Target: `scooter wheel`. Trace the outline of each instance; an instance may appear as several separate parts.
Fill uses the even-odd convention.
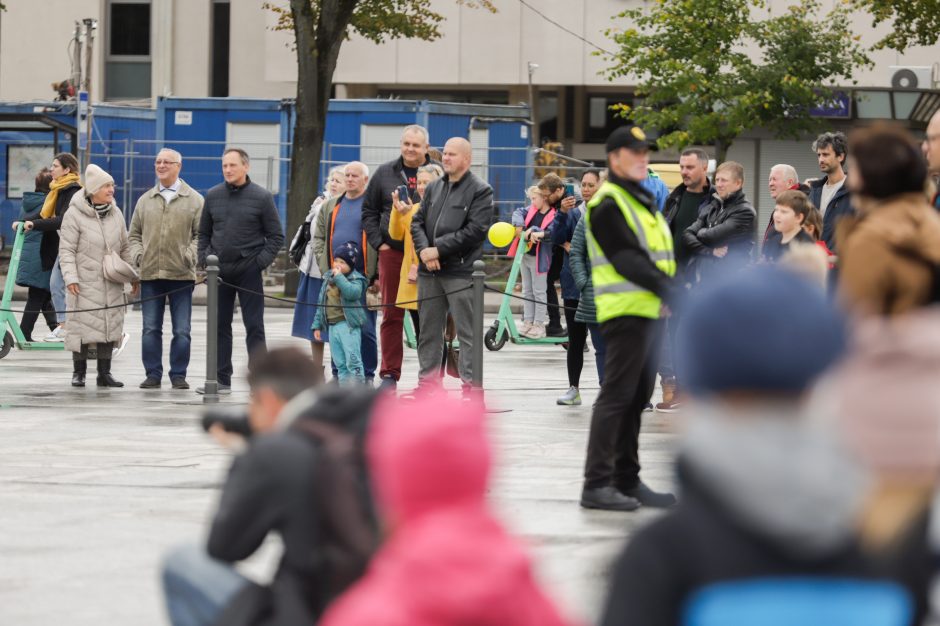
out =
[[[8,355],[12,348],[14,344],[14,339],[12,334],[8,330],[3,337],[2,345],[0,345],[0,359],[1,359]]]
[[[487,331],[484,338],[484,344],[489,351],[498,351],[504,346],[507,340],[507,333],[504,331],[498,340],[496,336],[498,331],[498,326],[491,326]]]

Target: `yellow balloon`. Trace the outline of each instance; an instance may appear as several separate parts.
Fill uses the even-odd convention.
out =
[[[504,222],[495,222],[490,228],[488,234],[488,239],[495,247],[499,248],[507,246],[512,243],[515,236],[515,229],[510,223]]]

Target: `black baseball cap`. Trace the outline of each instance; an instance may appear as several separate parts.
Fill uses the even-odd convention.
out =
[[[606,142],[605,149],[608,154],[621,148],[625,148],[635,150],[647,149],[651,151],[657,151],[658,147],[655,142],[648,139],[645,132],[638,126],[632,123],[616,129],[611,133]]]

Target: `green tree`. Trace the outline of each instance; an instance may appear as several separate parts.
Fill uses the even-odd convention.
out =
[[[430,41],[440,37],[439,25],[445,18],[431,9],[431,0],[291,0],[288,7],[265,2],[264,7],[278,14],[277,30],[292,31],[297,54],[298,72],[296,106],[296,119],[292,143],[290,182],[287,201],[288,236],[292,236],[305,217],[317,193],[321,153],[333,76],[342,44],[354,32],[376,43],[398,38],[414,38]],[[482,7],[495,13],[495,7],[490,0],[454,0],[469,7]]]
[[[606,75],[611,80],[632,75],[637,81],[635,106],[622,104],[615,107],[622,116],[660,132],[660,146],[681,148],[690,144],[714,145],[719,159],[723,160],[732,142],[743,133],[758,127],[768,128],[777,136],[795,137],[819,125],[809,114],[810,108],[833,96],[830,85],[851,83],[854,70],[871,62],[849,28],[849,10],[840,5],[823,17],[818,0],[800,0],[781,14],[773,15],[764,0],[658,0],[644,8],[627,10],[615,17],[631,25],[626,30],[611,29],[606,32],[618,46]]]
[[[940,1],[936,0],[851,0],[851,6],[871,14],[873,28],[885,23],[890,23],[891,32],[875,44],[875,49],[888,48],[903,52],[907,47],[914,45],[928,46],[933,45],[940,39]]]

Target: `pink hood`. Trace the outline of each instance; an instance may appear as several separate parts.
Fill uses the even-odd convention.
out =
[[[481,404],[473,402],[456,402],[439,393],[406,404],[389,398],[377,406],[366,446],[379,509],[393,532],[372,561],[364,577],[331,606],[321,623],[325,626],[375,625],[442,626],[475,625],[560,626],[566,623],[535,582],[527,556],[490,513],[484,500],[491,459]]]

